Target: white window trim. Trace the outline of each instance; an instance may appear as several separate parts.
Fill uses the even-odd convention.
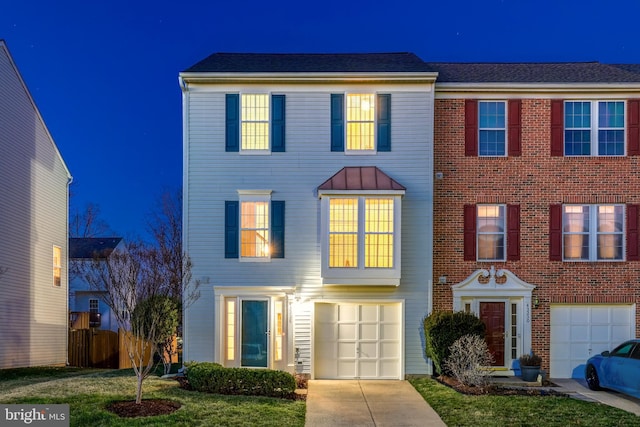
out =
[[[272,190],[237,190],[238,194],[239,206],[238,213],[239,217],[238,228],[238,247],[239,251],[238,256],[239,262],[271,262],[271,256],[261,257],[242,257],[242,224],[241,222],[242,206],[242,202],[265,202],[269,204],[269,213],[267,221],[269,237],[271,234],[271,216],[272,214],[270,205]]]
[[[271,155],[271,144],[272,122],[272,107],[271,102],[272,96],[271,92],[248,91],[246,92],[239,92],[239,155]],[[243,122],[242,117],[242,95],[268,95],[268,124],[269,134],[267,143],[268,149],[244,149],[242,142],[243,138],[242,127]]]
[[[572,99],[564,101],[563,110],[563,153],[566,153],[566,148],[565,131],[570,130],[584,130],[587,128],[571,128],[567,127],[565,118],[566,112],[566,105],[570,103],[590,102],[591,106],[590,146],[590,155],[571,155],[563,154],[567,157],[622,157],[627,156],[627,136],[628,132],[627,119],[627,103],[621,99],[608,99],[588,100]],[[598,132],[600,129],[598,124],[599,106],[599,102],[622,102],[624,111],[623,140],[623,153],[618,155],[602,155],[598,153],[598,148],[599,144],[598,137]],[[618,130],[618,128],[613,128],[614,130]],[[610,128],[602,128],[606,129]]]
[[[371,190],[350,192],[344,191],[326,190],[319,193],[321,200],[321,271],[323,285],[361,285],[384,286],[399,286],[401,273],[401,211],[401,200],[405,190],[391,191],[385,191]],[[368,197],[373,198],[394,198],[394,215],[393,268],[364,267],[364,247],[359,243],[358,268],[343,268],[329,267],[329,201],[333,198],[359,198],[359,203]],[[364,238],[364,231],[359,228],[358,239]],[[359,223],[364,214],[364,209],[359,209]]]
[[[507,235],[508,237],[507,228],[507,204],[486,204],[476,204],[476,255],[477,261],[482,262],[502,262],[506,261],[507,257]],[[503,220],[503,230],[502,232],[504,244],[503,245],[503,258],[480,258],[480,240],[479,238],[481,234],[479,225],[480,217],[478,213],[478,208],[481,206],[492,206],[499,207],[503,208],[504,215]],[[485,234],[500,234],[497,232],[493,233],[482,233]]]
[[[478,157],[508,157],[508,119],[508,104],[506,100],[494,100],[484,99],[478,101],[478,117],[477,119],[478,127],[477,131],[478,133],[477,137],[478,141]],[[505,119],[505,124],[504,128],[481,128],[480,123],[480,103],[497,103],[499,102],[504,105]],[[480,139],[480,134],[481,130],[500,130],[504,131],[505,138],[504,147],[504,154],[502,155],[493,154],[491,155],[481,154]]]
[[[562,252],[563,262],[579,263],[584,262],[622,262],[626,261],[626,205],[617,203],[610,204],[604,203],[599,204],[562,204]],[[597,210],[599,206],[611,206],[622,207],[622,223],[623,227],[621,233],[614,233],[622,235],[622,246],[621,250],[622,255],[620,259],[598,259],[598,247],[597,243],[599,234],[597,231]],[[566,236],[572,234],[564,232],[564,226],[565,206],[589,206],[589,230],[587,234],[589,245],[589,255],[588,259],[583,259],[565,258],[565,248],[564,244]]]
[[[227,367],[240,367],[241,361],[241,355],[239,351],[241,328],[241,310],[240,301],[245,300],[265,300],[269,301],[268,307],[269,325],[271,331],[275,331],[275,309],[274,305],[277,300],[283,301],[284,318],[283,323],[284,332],[283,337],[283,354],[281,360],[274,360],[274,352],[270,348],[267,369],[289,370],[293,368],[294,357],[293,346],[293,329],[292,306],[294,301],[295,287],[282,287],[240,286],[217,286],[213,286],[217,324],[213,331],[215,361]],[[226,333],[226,302],[232,299],[236,301],[235,346],[234,352],[235,356],[234,360],[227,360],[226,347],[227,340]],[[273,346],[274,334],[270,335],[269,345]],[[263,368],[250,368],[254,369],[265,369]]]
[[[378,136],[378,104],[377,106],[378,98],[378,92],[364,91],[361,92],[357,91],[344,92],[344,102],[343,106],[344,110],[344,155],[356,155],[360,156],[365,155],[373,155],[377,154]],[[374,108],[373,131],[374,135],[373,139],[373,149],[369,150],[356,150],[348,148],[348,124],[349,122],[347,118],[348,113],[347,108],[347,99],[349,95],[374,95]]]

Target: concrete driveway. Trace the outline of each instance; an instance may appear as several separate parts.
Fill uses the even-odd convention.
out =
[[[597,391],[593,391],[588,388],[584,380],[572,379],[553,379],[550,381],[561,387],[561,391],[570,395],[575,398],[589,401],[598,402],[630,412],[640,416],[640,400],[614,391],[605,390]]]
[[[445,425],[438,415],[408,381],[387,380],[311,380],[308,383],[306,418],[305,427],[338,426],[358,427],[363,426],[424,427]]]

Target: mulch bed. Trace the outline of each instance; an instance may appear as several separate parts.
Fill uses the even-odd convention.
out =
[[[549,385],[544,387],[528,386],[521,387],[503,386],[492,384],[486,387],[469,386],[461,383],[455,378],[442,375],[434,378],[439,382],[453,389],[462,394],[473,395],[498,395],[511,396],[515,395],[528,396],[560,396],[567,397],[568,394],[553,390]]]
[[[168,400],[160,399],[149,399],[147,400],[142,400],[140,404],[138,404],[134,401],[123,401],[113,402],[107,406],[107,410],[114,413],[123,418],[145,417],[150,416],[164,415],[172,413],[181,407],[180,403]]]

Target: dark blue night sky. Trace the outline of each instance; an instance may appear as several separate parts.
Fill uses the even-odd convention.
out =
[[[0,9],[0,39],[4,39],[74,178],[74,204],[98,203],[104,218],[119,235],[143,234],[145,216],[162,190],[181,186],[182,162],[181,97],[177,73],[214,52],[413,52],[427,61],[484,62],[533,62],[598,61],[608,63],[640,63],[638,25],[639,1],[547,0],[400,1],[386,2],[340,1],[173,1],[99,0],[65,1],[6,1]]]

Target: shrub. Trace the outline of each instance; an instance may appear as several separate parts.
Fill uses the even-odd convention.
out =
[[[296,381],[292,374],[282,371],[264,369],[258,370],[243,368],[226,368],[217,363],[204,362],[200,363],[190,363],[187,367],[186,376],[190,386],[196,391],[230,395],[247,395],[289,398],[295,393]]]
[[[444,368],[451,372],[454,377],[463,384],[469,386],[486,387],[489,382],[489,377],[492,371],[488,366],[491,366],[494,360],[487,346],[485,339],[477,335],[465,335],[454,342],[451,347],[449,357],[444,361]]]
[[[524,366],[541,366],[542,361],[541,357],[532,352],[531,354],[524,354],[519,357],[519,362],[521,367]]]
[[[485,331],[485,326],[483,322],[472,313],[437,311],[432,313],[424,319],[425,347],[426,356],[432,359],[437,373],[449,375],[451,374],[443,365],[445,360],[449,357],[451,345],[462,336],[470,334],[484,337]]]

